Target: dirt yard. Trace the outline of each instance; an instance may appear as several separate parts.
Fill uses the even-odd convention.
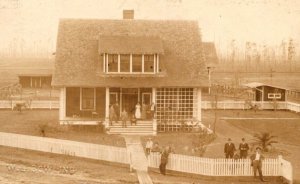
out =
[[[30,184],[51,184],[55,183],[72,184],[134,184],[138,183],[136,173],[130,173],[128,166],[119,164],[111,164],[111,163],[93,160],[53,154],[19,149],[0,146],[0,184],[17,184],[21,183]]]
[[[116,146],[125,147],[125,142],[123,137],[115,135],[108,135],[103,132],[100,126],[99,127],[91,126],[75,126],[59,125],[58,120],[58,110],[26,110],[21,113],[15,111],[7,110],[0,110],[0,132],[16,133],[21,134],[37,136],[43,136],[43,132],[46,137],[70,140],[100,144]]]

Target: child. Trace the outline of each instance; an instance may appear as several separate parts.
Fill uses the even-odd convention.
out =
[[[135,124],[136,126],[136,122],[137,120],[134,114],[133,113],[131,120],[130,119],[131,125]]]

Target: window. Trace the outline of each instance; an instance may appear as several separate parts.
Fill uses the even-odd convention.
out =
[[[144,72],[154,72],[154,55],[144,55]]]
[[[95,110],[95,88],[81,88],[81,110]]]
[[[281,99],[281,93],[268,93],[268,99]]]
[[[108,72],[118,72],[118,55],[116,54],[108,54]]]
[[[137,55],[133,54],[132,57],[132,72],[142,72],[142,55]]]
[[[130,72],[130,55],[128,54],[121,54],[120,57],[120,72]]]
[[[147,54],[143,55],[139,54],[103,54],[103,72],[108,73],[138,73],[143,73],[152,74],[160,72],[159,67],[159,56],[155,54]]]

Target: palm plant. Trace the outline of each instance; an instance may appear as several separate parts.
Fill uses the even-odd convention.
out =
[[[273,143],[278,143],[278,142],[274,140],[272,140],[278,136],[271,135],[271,133],[267,132],[259,132],[261,133],[257,133],[253,135],[255,143],[254,141],[255,146],[256,145],[258,145],[262,147],[263,151],[268,151],[267,147],[270,146],[272,146]]]

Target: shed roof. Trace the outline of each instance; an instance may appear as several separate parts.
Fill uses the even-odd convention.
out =
[[[129,53],[136,54],[164,54],[162,42],[160,38],[151,36],[131,36],[109,35],[105,35],[104,37],[102,34],[99,38],[99,43],[98,50],[99,48],[99,53],[122,54],[131,54]]]
[[[106,20],[84,19],[61,19],[59,25],[57,43],[55,69],[52,84],[55,86],[95,86],[118,87],[168,87],[186,86],[184,87],[208,86],[208,79],[207,72],[205,68],[205,61],[201,46],[201,39],[197,21],[137,20]],[[139,38],[142,40],[146,40],[152,43],[142,49],[148,52],[163,52],[164,54],[159,57],[161,73],[165,75],[152,75],[140,77],[127,77],[123,76],[109,77],[103,71],[102,57],[99,53],[99,49],[104,50],[101,41],[105,38],[100,35],[109,35],[114,36],[114,44],[127,37],[127,39]],[[158,48],[153,48],[154,44],[158,45]],[[106,47],[113,51],[112,46]],[[149,38],[156,38],[151,42]],[[119,49],[124,49],[124,45]],[[137,50],[140,48],[132,48]]]
[[[290,90],[290,88],[280,86],[276,86],[274,85],[268,84],[257,82],[249,82],[251,83],[243,84],[243,85],[250,88],[255,88],[263,86],[267,86],[281,89]]]

